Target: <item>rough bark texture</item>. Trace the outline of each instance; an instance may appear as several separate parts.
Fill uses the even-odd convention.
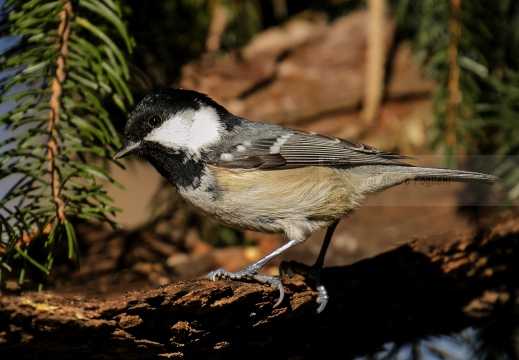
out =
[[[468,326],[486,325],[502,316],[509,316],[517,302],[519,283],[519,223],[517,217],[503,220],[472,237],[451,233],[419,239],[376,257],[349,266],[324,269],[323,278],[328,287],[331,299],[323,314],[316,315],[315,292],[300,276],[284,280],[287,298],[278,309],[272,309],[279,293],[265,286],[237,282],[197,280],[181,282],[150,291],[135,292],[109,299],[72,299],[48,292],[17,294],[2,294],[0,302],[0,350],[3,359],[21,359],[38,358],[69,359],[71,355],[98,359],[121,358],[130,359],[164,357],[201,358],[316,358],[330,357],[339,352],[346,358],[368,352],[387,341],[403,342],[433,334],[454,332]]]

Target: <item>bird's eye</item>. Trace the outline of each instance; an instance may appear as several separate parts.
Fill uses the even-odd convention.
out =
[[[148,119],[148,123],[151,127],[155,127],[159,126],[162,122],[162,121],[161,117],[157,115],[153,115]]]

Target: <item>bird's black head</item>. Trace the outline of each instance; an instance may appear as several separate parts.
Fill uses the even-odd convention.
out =
[[[148,147],[156,147],[160,145],[175,151],[184,150],[196,152],[213,140],[217,140],[217,132],[221,129],[229,131],[236,124],[232,121],[233,117],[226,116],[227,110],[204,94],[190,90],[176,89],[172,88],[158,91],[147,95],[135,108],[130,115],[124,131],[126,142],[113,158],[117,159],[135,153],[141,154]]]
[[[187,171],[179,168],[188,162],[199,163],[205,151],[219,143],[226,132],[232,131],[233,127],[239,123],[239,118],[230,115],[225,108],[205,95],[195,91],[179,89],[166,89],[147,95],[136,107],[130,115],[125,128],[126,141],[113,158],[118,159],[134,153],[150,162],[163,176],[171,180],[171,171]]]

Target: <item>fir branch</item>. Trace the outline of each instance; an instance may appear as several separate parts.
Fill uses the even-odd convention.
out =
[[[0,277],[3,268],[19,270],[21,283],[30,264],[47,274],[54,262],[54,254],[64,239],[70,258],[74,257],[78,249],[73,224],[76,219],[95,219],[116,226],[111,217],[118,209],[111,206],[111,200],[103,189],[103,182],[114,183],[107,170],[95,165],[110,163],[114,151],[120,144],[105,107],[110,102],[124,112],[133,99],[126,84],[129,74],[125,58],[134,45],[121,18],[120,4],[111,0],[56,1],[36,0],[20,1],[12,0],[6,4],[9,14],[7,26],[0,26],[0,36],[20,39],[4,52],[0,61],[4,77],[0,76],[0,102],[11,110],[0,115],[0,126],[4,127],[9,136],[0,142],[0,178],[11,186],[0,201]],[[37,247],[40,261],[32,258],[32,249]],[[18,260],[17,267],[9,264]]]
[[[54,202],[58,219],[64,224],[66,220],[65,209],[65,203],[60,194],[60,181],[58,153],[59,149],[57,142],[59,138],[58,130],[61,112],[61,98],[63,91],[62,86],[66,77],[65,62],[68,56],[68,42],[71,28],[72,6],[71,2],[66,2],[59,14],[60,22],[58,29],[58,36],[56,40],[59,54],[56,60],[56,72],[51,84],[52,94],[49,102],[51,109],[49,113],[49,122],[47,131],[51,135],[48,142],[47,151],[47,157],[49,164],[49,172],[51,176],[52,201]]]

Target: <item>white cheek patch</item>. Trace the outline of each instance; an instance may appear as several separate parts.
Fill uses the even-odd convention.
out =
[[[150,132],[143,140],[156,142],[168,148],[177,149],[181,148],[189,150],[192,153],[198,155],[203,148],[213,144],[219,139],[222,127],[219,121],[219,117],[215,110],[209,107],[202,107],[198,110],[191,109],[180,111],[164,121],[162,125]]]

